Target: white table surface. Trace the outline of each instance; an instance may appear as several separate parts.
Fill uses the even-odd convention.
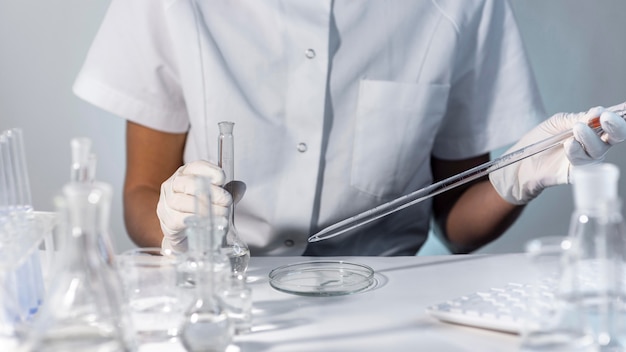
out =
[[[425,308],[436,303],[487,288],[502,286],[510,282],[526,282],[529,278],[527,259],[521,254],[500,255],[468,255],[417,257],[361,257],[333,258],[371,266],[375,270],[378,283],[376,287],[353,295],[333,297],[306,297],[280,292],[272,288],[268,282],[268,273],[273,269],[282,265],[321,258],[291,257],[252,257],[248,271],[253,291],[253,332],[235,337],[233,350],[248,351],[302,351],[438,351],[497,351],[502,352],[518,350],[519,336],[515,335],[440,322],[425,313]],[[185,351],[179,344],[143,345],[140,351]]]

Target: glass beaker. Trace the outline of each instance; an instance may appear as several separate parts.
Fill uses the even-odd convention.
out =
[[[168,249],[144,247],[129,250],[122,253],[117,257],[128,304],[128,308],[140,343],[175,341],[178,336],[181,323],[184,313],[190,302],[189,291],[178,285],[178,268],[185,256]]]
[[[245,273],[249,264],[250,253],[247,245],[240,237],[237,231],[234,218],[235,214],[235,204],[234,200],[230,207],[228,217],[228,229],[226,234],[223,238],[221,247],[223,252],[227,255],[230,260],[233,273]],[[229,121],[223,121],[218,123],[219,131],[218,143],[219,165],[223,170],[225,174],[225,188],[233,197],[233,201],[236,197],[233,184],[234,178],[234,138],[233,133],[234,123]]]

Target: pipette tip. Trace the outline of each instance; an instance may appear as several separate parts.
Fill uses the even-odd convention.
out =
[[[313,235],[308,238],[308,242],[311,243],[317,242],[321,240],[322,239],[318,236],[320,235],[314,234],[316,235]]]

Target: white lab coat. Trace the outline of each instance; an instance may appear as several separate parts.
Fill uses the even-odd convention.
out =
[[[198,13],[190,0],[113,0],[74,87],[76,95],[121,117],[164,132],[189,132],[184,158],[186,162],[201,159],[217,162],[217,123],[225,119],[235,122],[235,177],[247,183],[248,191],[237,207],[237,228],[254,255],[302,255],[309,235],[317,230],[431,183],[430,157],[461,159],[479,155],[513,142],[543,118],[541,103],[509,3],[501,0],[394,0],[388,1],[322,0],[279,1],[237,0],[199,0]],[[432,202],[427,201],[369,224],[354,233],[310,245],[307,254],[338,255],[412,255],[427,238]]]

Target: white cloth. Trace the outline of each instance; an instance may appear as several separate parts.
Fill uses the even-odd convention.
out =
[[[113,0],[74,87],[76,95],[119,116],[161,131],[189,133],[184,157],[187,162],[202,159],[217,161],[217,122],[224,120],[235,121],[235,178],[247,183],[247,193],[237,207],[236,223],[239,232],[254,254],[300,255],[305,249],[309,235],[326,226],[431,183],[430,157],[461,159],[478,155],[513,142],[539,122],[544,113],[509,3],[501,0],[408,0],[359,2],[342,0],[290,1],[204,1],[200,6],[203,15],[195,17],[190,0]],[[432,203],[426,202],[388,216],[358,231],[311,245],[307,253],[379,255],[414,254],[427,237]]]

